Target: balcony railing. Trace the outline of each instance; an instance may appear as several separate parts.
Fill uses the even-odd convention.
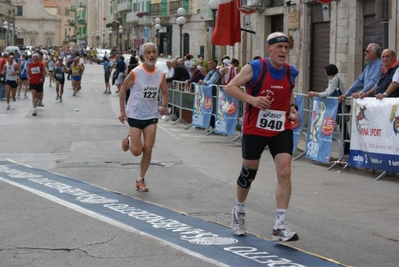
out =
[[[284,6],[284,4],[285,0],[271,0],[270,3],[270,7],[273,7]]]
[[[80,2],[78,6],[80,7],[78,8],[85,8],[86,7],[86,3],[83,1],[84,2]]]
[[[70,20],[68,23],[69,26],[75,26],[75,21],[74,20]]]
[[[68,9],[68,11],[73,12],[77,11],[76,10],[76,9],[75,5],[71,5]]]
[[[118,12],[128,12],[132,11],[131,2],[121,2],[123,3],[119,3],[117,7]]]
[[[168,3],[166,3],[150,4],[150,16],[164,16],[177,15],[177,9],[181,7],[185,8],[186,14],[190,14],[191,9],[189,0],[180,0],[178,1],[172,1]]]
[[[165,16],[168,14],[161,14],[161,3],[157,3],[159,4],[150,4],[150,16]]]
[[[130,12],[126,14],[126,23],[138,23],[139,19],[139,17],[137,15],[138,12]]]

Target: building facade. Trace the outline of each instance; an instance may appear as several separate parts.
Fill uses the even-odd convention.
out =
[[[142,43],[151,41],[158,45],[160,53],[174,57],[188,54],[203,55],[205,59],[211,58],[212,45],[210,42],[213,23],[213,13],[209,5],[209,0],[49,0],[12,0],[8,1],[0,0],[0,15],[3,21],[13,21],[14,29],[1,27],[0,36],[0,46],[11,40],[16,44],[39,46],[65,45],[70,46],[114,47],[123,50],[130,48],[137,51]],[[253,0],[249,1],[233,0],[238,4],[250,3],[252,6],[246,9],[241,7],[241,35],[241,42],[231,46],[215,46],[216,58],[220,60],[224,54],[238,59],[242,66],[256,56],[267,56],[265,49],[267,35],[275,31],[281,31],[292,37],[293,45],[289,53],[288,61],[299,69],[296,91],[305,93],[310,90],[323,91],[327,86],[328,80],[324,72],[324,66],[331,63],[337,65],[341,79],[348,87],[352,84],[364,67],[364,50],[370,42],[378,43],[384,48],[388,47],[396,51],[398,46],[397,37],[399,33],[398,14],[399,0],[333,0],[326,4],[322,4],[317,0]],[[229,18],[219,18],[216,13],[216,20]],[[183,14],[177,11],[183,9]]]

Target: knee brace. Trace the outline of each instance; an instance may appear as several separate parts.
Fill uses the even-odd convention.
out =
[[[258,169],[251,170],[244,166],[242,166],[242,171],[241,169],[240,175],[237,180],[237,183],[240,187],[245,188],[249,188],[254,180],[256,176],[257,170]]]

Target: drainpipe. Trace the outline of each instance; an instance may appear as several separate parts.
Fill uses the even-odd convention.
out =
[[[390,16],[389,11],[390,10],[389,6],[390,0],[382,0],[382,17],[383,33],[382,48],[384,49],[388,48],[388,26]]]

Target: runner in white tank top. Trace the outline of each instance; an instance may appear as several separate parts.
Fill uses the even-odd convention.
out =
[[[162,94],[162,101],[160,113],[167,115],[168,93],[165,73],[158,69],[155,65],[158,56],[157,47],[154,43],[144,43],[141,48],[142,57],[144,58],[144,63],[132,70],[125,79],[120,89],[120,113],[119,120],[123,123],[128,122],[129,126],[129,132],[127,136],[122,142],[122,148],[125,152],[130,149],[131,153],[136,156],[143,154],[140,165],[140,172],[139,177],[136,181],[136,189],[141,192],[147,192],[148,189],[145,183],[144,178],[150,164],[151,160],[152,149],[154,145],[158,120],[159,104],[158,102],[160,90]],[[126,90],[130,90],[130,96],[125,107],[126,94]]]

